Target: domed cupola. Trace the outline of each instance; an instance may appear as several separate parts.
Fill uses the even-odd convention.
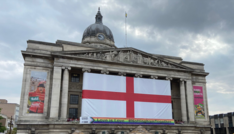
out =
[[[107,26],[103,25],[102,18],[103,18],[102,14],[101,16],[100,7],[96,15],[95,19],[95,23],[86,28],[83,34],[82,43],[84,44],[88,44],[99,47],[107,48],[116,48],[114,41],[114,39],[113,35],[111,31]]]

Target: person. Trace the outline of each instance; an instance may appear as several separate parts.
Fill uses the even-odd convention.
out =
[[[37,93],[38,96],[40,101],[44,103],[45,93],[45,88],[44,84],[39,84],[39,85],[36,90],[35,93]]]
[[[29,92],[29,98],[31,98],[35,97],[34,100],[30,106],[28,110],[29,113],[43,113],[44,106],[45,90],[44,81],[43,81],[39,83],[37,89],[33,92]]]

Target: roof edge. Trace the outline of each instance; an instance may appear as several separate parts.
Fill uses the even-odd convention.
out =
[[[62,47],[63,46],[58,44],[47,42],[39,41],[31,40],[27,40],[27,43],[33,43],[45,45],[49,45],[58,47]]]
[[[204,64],[203,63],[193,62],[187,61],[183,61],[179,64],[184,64],[182,63],[189,64],[200,65],[204,66]]]

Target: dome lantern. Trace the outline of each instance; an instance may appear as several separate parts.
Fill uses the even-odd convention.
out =
[[[99,6],[98,11],[95,18],[96,22],[94,23],[98,24],[102,24],[102,19],[103,17],[100,12],[100,8]]]

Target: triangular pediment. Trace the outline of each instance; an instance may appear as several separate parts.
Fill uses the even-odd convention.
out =
[[[148,131],[142,126],[139,126],[137,127],[133,130],[129,133],[131,134],[153,134]]]
[[[119,48],[115,49],[109,49],[89,50],[69,51],[57,52],[53,52],[52,55],[56,55],[73,57],[82,58],[88,59],[105,61],[110,62],[114,62],[126,64],[131,64],[148,66],[164,68],[178,69],[187,70],[191,70],[191,68],[187,67],[171,61],[166,60],[162,58],[145,52],[132,48]]]

